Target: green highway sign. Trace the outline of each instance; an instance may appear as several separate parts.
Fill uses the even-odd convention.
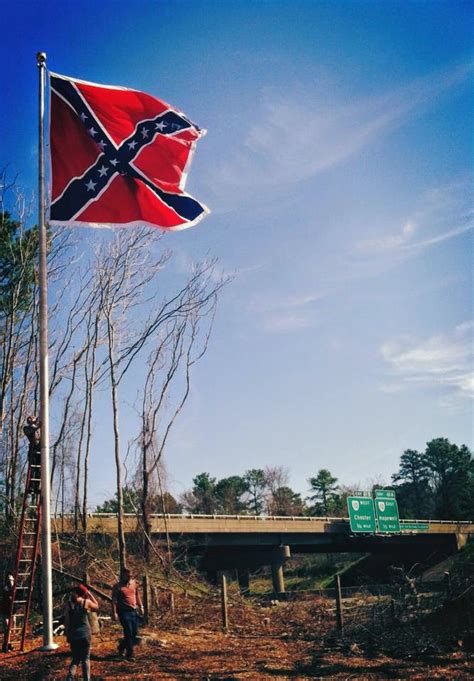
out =
[[[429,523],[410,523],[404,522],[400,527],[402,532],[405,531],[424,531],[429,530]]]
[[[395,499],[395,493],[393,490],[381,489],[377,489],[376,491],[375,489],[375,494],[376,498],[380,498]]]
[[[349,496],[347,499],[347,505],[349,514],[350,528],[352,532],[374,533],[376,528],[374,506],[372,498],[360,495],[362,496]]]
[[[395,493],[391,490],[376,490],[375,507],[378,528],[378,532],[387,533],[400,532],[400,526],[398,510],[398,506],[395,497]]]

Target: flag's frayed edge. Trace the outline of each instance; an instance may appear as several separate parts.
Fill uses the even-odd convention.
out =
[[[108,228],[106,229],[147,227],[160,230],[164,232],[173,231],[181,231],[197,224],[208,214],[211,212],[207,207],[201,204],[204,210],[195,220],[179,225],[172,227],[165,227],[146,221],[134,221],[126,223],[96,223],[84,221],[66,221],[50,220],[49,225],[56,227],[67,227],[65,228],[75,227]]]

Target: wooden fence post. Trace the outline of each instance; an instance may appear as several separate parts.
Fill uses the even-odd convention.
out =
[[[225,574],[221,572],[221,598],[222,620],[222,627],[224,632],[228,632],[228,612],[227,589],[227,583]]]
[[[335,580],[336,578],[336,624],[339,632],[343,637],[344,631],[344,623],[342,603],[342,595],[341,588],[340,575],[337,574]]]
[[[149,592],[148,575],[144,574],[142,579],[143,589],[143,601],[144,617],[144,621],[147,625],[148,622],[150,605]]]
[[[451,575],[449,571],[445,571],[444,574],[444,581],[446,596],[447,599],[450,599],[452,595]]]

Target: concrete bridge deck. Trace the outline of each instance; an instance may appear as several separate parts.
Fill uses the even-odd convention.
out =
[[[217,543],[219,535],[226,542],[231,534],[235,536],[247,535],[247,541],[251,540],[251,535],[279,535],[283,539],[288,535],[317,535],[332,535],[332,540],[337,535],[357,537],[362,536],[351,532],[348,518],[285,516],[210,515],[195,515],[151,514],[152,534],[164,534],[184,536],[212,535]],[[400,520],[401,535],[460,535],[467,538],[471,533],[474,537],[474,522],[466,521],[433,520],[425,519],[419,520]],[[117,533],[117,519],[116,514],[93,513],[88,516],[88,531],[92,533]],[[53,529],[67,533],[73,531],[73,515],[52,516]],[[140,531],[140,519],[134,514],[125,514],[124,520],[125,532],[130,533]]]
[[[157,537],[168,534],[174,541],[185,541],[188,553],[199,556],[201,567],[212,574],[218,570],[237,569],[241,578],[248,581],[248,571],[263,565],[271,565],[275,592],[283,591],[283,566],[293,553],[331,553],[344,552],[389,554],[402,562],[406,558],[412,564],[425,556],[437,553],[451,553],[463,547],[472,534],[474,538],[474,522],[467,521],[401,520],[401,533],[385,534],[355,534],[351,532],[348,518],[304,517],[172,515],[152,514],[151,519],[151,535]],[[117,514],[90,514],[88,518],[88,533],[93,534],[117,534]],[[67,534],[74,532],[74,520],[72,515],[52,517],[52,531]],[[141,529],[140,519],[134,514],[126,514],[124,520],[125,533],[135,533]]]

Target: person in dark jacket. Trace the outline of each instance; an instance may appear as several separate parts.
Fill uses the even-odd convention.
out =
[[[8,633],[10,612],[12,604],[13,596],[14,577],[12,573],[8,572],[5,577],[5,583],[2,590],[1,601],[1,610],[3,629],[3,641],[2,652],[7,652],[14,648],[11,644],[7,646]],[[15,623],[15,616],[12,617]]]
[[[30,483],[29,492],[36,494],[40,492],[40,479],[41,475],[40,471],[41,463],[41,425],[37,417],[28,415],[27,422],[23,429],[24,433],[27,438],[29,443],[28,454],[29,461],[32,467],[31,472],[32,479]]]
[[[124,567],[121,571],[119,580],[114,586],[112,592],[112,618],[115,622],[118,618],[122,626],[124,637],[119,643],[118,648],[120,656],[126,649],[126,657],[130,660],[134,660],[134,646],[137,641],[138,626],[137,609],[143,616],[143,607],[137,582],[132,577],[131,571]]]
[[[37,417],[33,416],[27,416],[27,423],[23,429],[24,433],[28,440],[29,444],[29,450],[28,452],[30,463],[34,465],[40,465],[41,461],[41,425]]]
[[[72,681],[75,677],[78,665],[82,664],[82,671],[83,681],[90,681],[90,660],[91,630],[88,617],[88,611],[98,611],[99,607],[98,602],[83,584],[74,589],[65,607],[65,633],[71,649],[72,659],[69,669],[66,681]]]

